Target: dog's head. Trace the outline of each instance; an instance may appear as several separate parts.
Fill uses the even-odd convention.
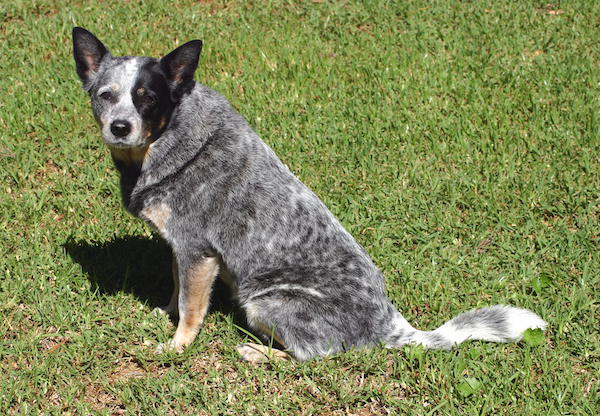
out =
[[[83,84],[83,89],[90,93],[94,116],[102,129],[103,139],[112,150],[146,148],[164,132],[178,103],[193,83],[193,76],[197,67],[202,45],[201,40],[193,40],[179,47],[161,59],[131,56],[121,57],[112,57],[108,49],[92,33],[76,26],[73,30],[74,55],[77,72]]]

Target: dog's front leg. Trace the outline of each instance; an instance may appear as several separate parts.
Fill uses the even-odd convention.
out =
[[[156,307],[153,311],[154,315],[161,314],[168,314],[171,318],[175,318],[178,314],[178,307],[179,285],[178,269],[177,260],[175,255],[173,252],[172,263],[172,275],[174,284],[174,288],[169,304],[165,306]]]
[[[180,353],[194,340],[199,331],[206,313],[208,309],[212,285],[218,273],[220,260],[218,256],[213,256],[209,257],[203,257],[190,265],[174,263],[174,267],[178,267],[178,274],[179,289],[177,298],[178,302],[179,322],[173,339],[167,344],[160,344],[155,352],[159,353],[173,349]]]

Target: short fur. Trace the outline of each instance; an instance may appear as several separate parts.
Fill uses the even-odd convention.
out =
[[[202,44],[199,40],[188,42],[161,59],[142,57],[114,57],[94,35],[82,28],[73,28],[75,66],[85,89],[90,93],[93,112],[121,176],[122,199],[126,208],[156,229],[173,249],[175,290],[167,311],[179,314],[179,323],[172,342],[159,348],[181,350],[193,341],[199,331],[207,309],[213,280],[219,275],[231,286],[252,330],[267,338],[272,336],[298,359],[302,360],[380,343],[392,348],[414,343],[429,348],[450,348],[468,338],[502,342],[519,339],[526,328],[545,328],[545,322],[532,312],[507,306],[495,306],[471,311],[456,317],[434,331],[424,332],[412,327],[386,297],[383,276],[360,244],[346,231],[314,193],[296,178],[222,96],[193,80]]]

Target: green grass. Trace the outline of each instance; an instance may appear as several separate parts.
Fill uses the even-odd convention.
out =
[[[17,0],[0,5],[0,414],[288,414],[310,415],[431,414],[600,415],[600,252],[600,48],[598,44],[600,4],[590,1],[548,2],[494,1],[253,1],[145,2]],[[305,363],[276,361],[257,367],[239,361],[233,347],[246,339],[221,285],[215,292],[214,306],[197,341],[183,354],[153,355],[154,346],[172,336],[174,328],[167,318],[150,315],[151,308],[168,300],[171,291],[169,249],[148,228],[122,210],[116,174],[74,70],[70,38],[73,25],[84,26],[104,40],[114,54],[163,55],[185,41],[201,37],[205,44],[196,78],[226,96],[293,172],[314,190],[371,255],[386,276],[388,295],[410,322],[422,329],[433,329],[461,311],[494,303],[506,303],[534,310],[550,323],[543,342],[500,345],[469,341],[450,353],[415,349],[355,351]]]

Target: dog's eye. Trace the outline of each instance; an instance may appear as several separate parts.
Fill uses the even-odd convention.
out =
[[[110,92],[104,91],[106,92],[101,93],[100,96],[101,98],[105,100],[110,101],[112,100],[112,96]]]
[[[151,96],[147,95],[142,100],[143,103],[147,105],[153,105],[155,103],[155,99]]]

